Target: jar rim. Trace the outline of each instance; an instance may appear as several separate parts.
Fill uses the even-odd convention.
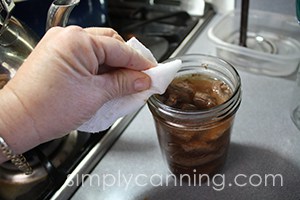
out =
[[[156,95],[152,95],[149,99],[148,102],[156,107],[161,111],[165,113],[169,113],[169,112],[180,115],[205,115],[203,116],[210,114],[210,113],[219,112],[227,108],[234,102],[240,103],[241,89],[241,79],[239,74],[233,65],[226,61],[218,57],[210,55],[202,54],[187,54],[180,56],[171,58],[163,62],[169,62],[173,60],[178,59],[182,60],[190,58],[197,58],[208,59],[218,61],[227,66],[233,76],[235,77],[237,84],[233,89],[234,89],[232,95],[226,101],[221,104],[217,105],[213,107],[199,110],[184,110],[172,107],[167,105],[163,103],[157,98],[156,99]],[[180,72],[182,69],[178,71]]]

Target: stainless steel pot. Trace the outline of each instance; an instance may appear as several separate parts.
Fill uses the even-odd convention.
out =
[[[14,17],[11,16],[11,12],[15,6],[14,2],[11,0],[1,0],[0,3],[0,84],[0,88],[12,77],[20,66],[31,52],[38,42],[38,38],[36,34],[23,23]]]
[[[28,0],[15,0],[16,7],[13,0],[0,0],[0,89],[5,85],[7,81],[11,79],[24,61],[31,52],[45,32],[45,29],[54,26],[64,26],[66,23],[79,25],[83,27],[94,26],[104,26],[107,22],[107,18],[106,1],[92,0],[86,0],[82,1],[78,0]],[[26,21],[31,28],[30,28],[22,22],[16,18],[11,16],[13,9],[18,16],[22,16],[21,19]],[[69,19],[69,14],[78,3],[79,5],[74,10]],[[47,13],[49,9],[49,14],[47,19]],[[30,29],[34,27],[34,31]]]

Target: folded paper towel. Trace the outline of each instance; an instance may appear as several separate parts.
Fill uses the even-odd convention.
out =
[[[154,94],[163,94],[168,86],[171,82],[180,68],[181,66],[181,60],[175,60],[169,62],[157,65],[157,66],[144,71],[143,72],[150,76],[152,83],[150,89],[141,92],[110,100],[103,105],[96,113],[92,118],[83,124],[78,128],[79,131],[90,132],[97,132],[105,130],[111,126],[115,121],[121,117],[123,117],[136,111],[144,105],[149,97]],[[135,38],[132,38],[126,43],[130,46],[135,49],[141,54],[148,59],[155,63],[158,63],[149,49],[148,49]]]

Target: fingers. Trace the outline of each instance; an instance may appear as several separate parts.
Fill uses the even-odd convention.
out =
[[[100,76],[96,76],[95,79],[97,80],[98,84],[99,85],[96,87],[100,89],[99,94],[101,92],[103,95],[103,86],[105,86],[106,90],[105,98],[108,100],[122,96],[131,94],[139,92],[150,88],[151,84],[151,78],[147,75],[144,73],[133,70],[123,69],[119,69],[121,70],[116,70],[109,73],[104,74]]]
[[[87,67],[94,69],[98,67],[102,67],[106,66],[111,67],[116,67],[127,68],[140,71],[153,67],[155,64],[145,58],[139,53],[135,50],[126,44],[119,34],[111,28],[89,28],[83,29],[79,27],[75,26],[70,26],[66,28],[53,28],[49,30],[47,36],[59,37],[62,41],[59,45],[55,44],[51,45],[58,49],[56,50],[62,52],[59,54],[66,54],[65,49],[66,48],[62,48],[63,45],[68,46],[67,50],[69,51],[68,55],[74,56],[83,63]],[[98,66],[93,65],[91,68],[90,64],[96,62],[92,62],[91,58],[95,56],[97,60]],[[75,36],[81,39],[76,42],[70,39]],[[89,52],[88,55],[82,53],[83,48],[85,52]],[[67,62],[75,62],[71,60]],[[96,70],[88,70],[92,72]],[[88,56],[88,60],[86,56]]]
[[[85,28],[84,30],[90,34],[92,35],[99,36],[106,36],[114,38],[122,42],[124,42],[123,38],[114,30],[111,28],[100,28],[93,27],[89,28]]]
[[[105,58],[101,56],[102,60],[100,60],[100,64],[106,64],[113,67],[122,67],[139,70],[144,70],[153,67],[155,64],[146,59],[130,47],[124,43],[123,38],[114,30],[110,28],[86,28],[85,30],[93,37],[99,41],[95,41],[97,45],[98,49],[103,48],[104,52],[101,52],[101,55],[105,54]],[[115,42],[108,38],[103,38],[99,36],[104,36],[116,39],[122,43]]]
[[[143,70],[150,69],[148,68],[154,67],[155,63],[152,63],[151,61],[147,59],[139,53],[134,49],[125,43],[110,37],[102,36],[91,36],[93,39],[93,43],[95,46],[94,52],[95,52],[98,59],[99,64],[105,64],[111,67],[118,67],[131,69],[140,71]]]

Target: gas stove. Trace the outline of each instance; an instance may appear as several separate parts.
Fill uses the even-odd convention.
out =
[[[127,126],[137,113],[133,113],[118,120],[107,130],[96,134],[75,131],[62,138],[43,144],[25,153],[25,156],[34,170],[33,174],[28,176],[17,171],[15,167],[8,162],[0,165],[0,199],[6,200],[17,199],[29,199],[33,200],[44,199],[68,199],[80,186],[72,184],[76,178],[89,173],[97,164],[122,133]],[[180,9],[180,1],[171,1],[177,3],[170,6],[165,4],[166,1],[156,1],[165,3],[163,5],[159,4],[158,5],[146,3],[142,1],[126,0],[120,0],[118,1],[110,1],[108,6],[109,20],[109,26],[117,30],[122,37],[126,40],[134,36],[150,49],[159,62],[163,61],[168,58],[183,54],[193,41],[195,37],[201,31],[214,15],[214,11],[210,4],[205,4],[204,15],[194,16],[191,15],[185,10]]]
[[[143,43],[146,47],[150,49],[154,56],[159,61],[163,61],[184,51],[193,41],[194,36],[201,30],[213,15],[214,12],[210,4],[206,4],[204,11],[204,15],[200,16],[192,16],[187,11],[180,9],[180,1],[172,1],[172,5],[167,5],[165,1],[157,1],[147,4],[142,1],[122,0],[115,1],[110,1],[109,6],[110,4],[109,14],[111,27],[113,28],[126,40],[134,36]],[[155,4],[155,2],[164,2],[163,4],[159,3]]]

